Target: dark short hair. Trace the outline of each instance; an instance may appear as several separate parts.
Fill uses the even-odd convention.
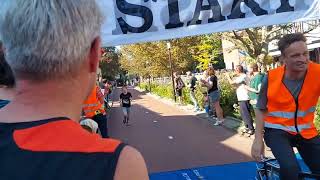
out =
[[[278,44],[278,48],[280,51],[282,55],[284,55],[284,51],[292,44],[296,42],[303,41],[301,42],[306,42],[307,40],[303,33],[292,33],[294,34],[289,34],[285,35],[279,40]]]
[[[4,52],[1,52],[0,50],[0,85],[4,85],[10,88],[14,87],[15,85],[15,81],[13,73],[10,67],[6,61],[5,60]]]
[[[244,66],[238,65],[235,67],[240,69],[238,70],[242,73],[244,73],[244,68],[242,67]]]

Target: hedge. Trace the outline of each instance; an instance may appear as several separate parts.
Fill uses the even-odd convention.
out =
[[[234,109],[234,104],[237,104],[237,100],[235,91],[233,87],[228,83],[226,79],[222,78],[221,77],[221,81],[219,78],[219,86],[221,90],[220,93],[221,93],[221,97],[220,101],[225,115],[232,116],[237,118],[241,117],[238,111]],[[174,99],[172,87],[172,83],[166,84],[158,84],[152,83],[144,82],[146,83],[141,82],[139,86],[142,90],[150,91],[150,85],[151,87],[151,92],[161,97],[169,98],[170,99]],[[201,90],[202,89],[198,83],[197,86],[195,93],[195,96],[201,110],[204,108],[204,96]],[[190,93],[189,88],[184,88],[183,91],[183,103],[186,104],[192,104],[189,94]]]

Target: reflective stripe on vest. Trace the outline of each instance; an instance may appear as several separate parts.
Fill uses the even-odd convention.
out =
[[[295,126],[285,126],[278,124],[274,124],[266,122],[265,123],[265,127],[268,128],[279,129],[291,132],[297,133],[296,128]],[[307,124],[302,124],[297,126],[298,130],[301,131],[307,129],[309,129],[313,126],[309,123]]]
[[[301,117],[302,118],[306,116],[310,113],[315,113],[316,109],[316,106],[311,107],[309,110],[308,110],[304,112],[302,111],[298,111],[297,116],[297,117]]]
[[[100,88],[97,86],[95,86],[88,97],[85,101],[83,105],[83,111],[86,117],[91,118],[96,115],[101,114],[105,114],[104,105],[105,104],[101,103],[98,97],[98,95],[100,92]]]
[[[84,107],[92,107],[99,106],[101,104],[85,104]]]
[[[88,109],[90,110],[84,110],[85,115],[86,114],[93,113],[96,115],[105,113],[100,110],[92,110]]]
[[[295,117],[295,112],[283,112],[279,111],[277,112],[270,112],[269,111],[268,116],[273,117],[283,118],[290,119],[294,119]],[[316,107],[314,106],[309,109],[310,110],[304,111],[298,111],[297,116],[297,117],[302,118],[306,116],[310,113],[314,113],[316,111]]]

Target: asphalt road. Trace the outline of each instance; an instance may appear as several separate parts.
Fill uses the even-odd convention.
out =
[[[169,104],[144,93],[129,88],[134,100],[131,109],[131,126],[126,126],[122,124],[123,116],[122,112],[118,102],[115,102],[110,114],[108,124],[111,137],[121,140],[136,148],[141,152],[145,159],[150,173],[167,171],[224,164],[252,161],[250,157],[250,148],[253,140],[242,137],[231,131],[222,127],[214,127],[211,123],[206,120],[198,118],[188,111],[182,110],[173,104]],[[120,89],[116,89],[113,95],[114,100],[119,100]]]

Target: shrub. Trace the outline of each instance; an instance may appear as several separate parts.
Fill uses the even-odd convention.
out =
[[[149,83],[141,82],[139,88],[149,92],[151,89],[151,93],[153,93],[161,97],[169,98],[173,99],[174,98],[173,94],[172,85],[170,84],[160,84],[150,83],[150,86]]]
[[[235,90],[228,82],[224,75],[220,75],[218,78],[221,96],[220,102],[223,109],[225,115],[236,117],[240,117],[239,113],[237,113],[234,109],[233,104],[237,104],[237,100]],[[148,82],[144,82],[146,83],[140,83],[140,88],[149,91],[151,85],[151,92],[161,97],[170,98],[170,99],[174,99],[172,87],[172,83],[166,84],[158,84],[152,83],[151,82],[150,87]],[[195,92],[195,96],[200,109],[204,109],[204,103],[203,98],[204,100],[203,90],[200,85],[198,80],[198,83]],[[193,104],[189,95],[190,91],[186,86],[183,90],[183,103],[186,104]]]
[[[229,84],[229,83],[225,76],[223,74],[218,77],[219,85],[221,96],[220,102],[226,116],[227,115],[232,116],[237,118],[241,116],[240,115],[234,108],[234,104],[235,104],[239,103],[237,101],[236,92],[233,86]]]
[[[319,132],[320,132],[320,103],[319,101],[317,108],[315,118],[315,125]]]
[[[169,99],[174,99],[173,91],[172,86],[171,84],[164,85],[164,84],[162,85],[155,85],[151,90],[151,92],[160,96],[160,97],[171,98]]]

